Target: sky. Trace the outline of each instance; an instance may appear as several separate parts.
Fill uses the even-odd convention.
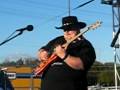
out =
[[[62,30],[59,30],[55,29],[55,26],[61,26],[62,24],[61,19],[62,21],[62,17],[67,16],[70,14],[71,16],[77,16],[79,21],[85,21],[88,26],[96,22],[97,21],[102,21],[102,25],[94,30],[93,30],[86,32],[84,35],[93,45],[95,49],[97,57],[97,60],[101,62],[113,62],[114,60],[114,50],[110,45],[112,41],[113,37],[112,35],[113,31],[112,12],[112,7],[111,5],[101,4],[101,0],[95,0],[77,9],[73,9],[76,7],[85,3],[89,1],[90,0],[71,0],[70,4],[70,8],[69,10],[68,0],[57,0],[59,1],[53,0],[0,0],[0,43],[2,42],[14,32],[15,32],[14,35],[19,33],[18,29],[26,27],[28,25],[33,25],[34,28],[33,31],[25,31],[19,36],[0,46],[0,58],[1,62],[5,61],[6,58],[11,58],[11,61],[16,56],[23,56],[21,55],[35,57],[37,56],[37,52],[40,47],[44,45],[50,40],[58,36],[63,34]],[[70,13],[69,12],[70,9]]]

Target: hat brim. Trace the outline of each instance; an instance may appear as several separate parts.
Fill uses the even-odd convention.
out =
[[[54,27],[57,29],[67,29],[76,28],[81,29],[85,27],[86,27],[86,23],[82,22],[78,22],[78,23],[67,25],[64,26],[64,25],[60,27]]]

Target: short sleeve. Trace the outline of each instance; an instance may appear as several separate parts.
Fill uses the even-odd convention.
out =
[[[91,67],[94,62],[96,58],[95,50],[94,49],[90,42],[86,41],[84,42],[83,43],[81,49],[79,53],[79,57],[80,57],[84,65],[84,68],[87,70]]]
[[[50,41],[45,45],[40,48],[41,49],[43,49],[49,52],[50,54],[50,56],[53,52],[55,46],[59,44],[61,45],[65,43],[65,38],[64,40],[63,36],[58,36],[60,37],[57,37]]]
[[[70,44],[70,46],[68,48],[67,53],[71,55],[71,56],[80,57],[80,58],[82,61],[84,65],[84,68],[87,70],[91,67],[94,62],[96,58],[95,50],[94,49],[92,45],[89,41],[85,39],[86,40],[81,40],[76,43]]]

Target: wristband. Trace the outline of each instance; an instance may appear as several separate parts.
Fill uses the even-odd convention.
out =
[[[65,60],[68,56],[67,52],[64,57],[64,58],[61,59]]]

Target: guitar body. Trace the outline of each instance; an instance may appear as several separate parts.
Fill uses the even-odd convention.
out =
[[[34,71],[35,76],[36,75],[40,75],[50,64],[56,60],[57,56],[54,54],[52,54],[48,59],[48,60],[41,62],[38,66],[38,68],[37,66],[35,70]]]

